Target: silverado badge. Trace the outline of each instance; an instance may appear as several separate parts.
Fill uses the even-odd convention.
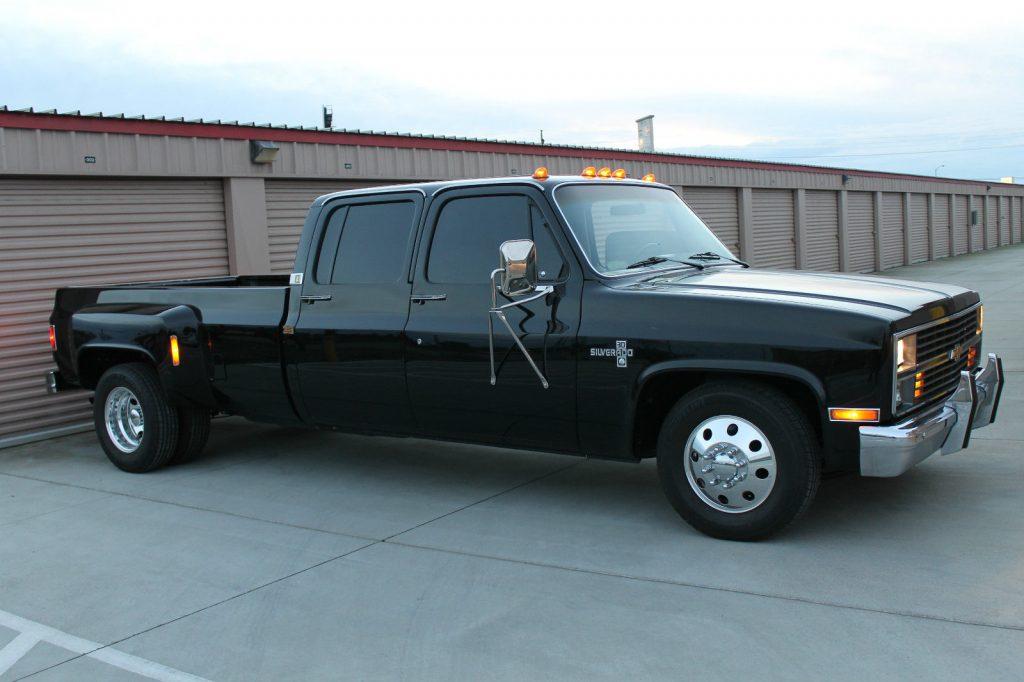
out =
[[[622,368],[627,367],[628,362],[628,358],[633,356],[634,350],[629,348],[626,340],[616,340],[614,348],[604,348],[592,347],[590,350],[591,357],[615,357],[617,367]]]

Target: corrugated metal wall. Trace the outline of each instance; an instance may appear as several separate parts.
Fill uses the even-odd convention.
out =
[[[904,264],[904,254],[903,195],[894,193],[882,193],[882,242],[881,265],[882,269],[897,267]]]
[[[935,223],[933,232],[935,243],[935,252],[938,258],[948,257],[950,254],[950,236],[949,205],[950,197],[943,195],[935,195],[934,218]]]
[[[27,434],[65,430],[92,420],[85,392],[47,396],[42,375],[52,366],[47,327],[55,288],[68,285],[108,283],[228,274],[228,262],[222,182],[218,180],[0,179],[0,445],[19,441]]]
[[[848,192],[848,237],[850,248],[850,268],[856,272],[870,272],[875,270],[874,219],[873,194],[866,192]]]
[[[753,189],[752,194],[752,218],[754,249],[752,264],[759,267],[786,269],[795,267],[796,259],[793,191],[788,190]]]
[[[827,271],[839,271],[838,204],[838,196],[836,192],[824,191],[807,191],[806,196],[806,236],[807,240],[805,269]]]
[[[271,269],[272,274],[286,274],[292,272],[295,254],[306,215],[313,200],[322,195],[347,189],[371,186],[380,183],[283,180],[267,180],[265,186]]]
[[[910,211],[911,223],[909,227],[910,233],[909,241],[911,250],[910,262],[915,263],[928,260],[930,243],[928,233],[928,200],[926,194],[910,194]]]
[[[737,190],[733,188],[709,187],[681,187],[681,193],[684,199],[691,208],[712,230],[725,245],[735,254],[739,254],[739,230]]]
[[[968,224],[967,197],[963,195],[954,195],[954,224],[952,229],[954,238],[954,255],[961,255],[968,252],[968,234],[969,226]]]

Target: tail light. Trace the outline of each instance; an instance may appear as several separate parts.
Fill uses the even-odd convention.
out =
[[[50,324],[49,329],[49,342],[51,349],[51,351],[56,352],[56,339],[55,326]]]

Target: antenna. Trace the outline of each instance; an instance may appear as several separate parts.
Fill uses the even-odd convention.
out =
[[[330,105],[324,105],[322,109],[323,117],[323,127],[328,129],[332,129],[333,119],[333,107]]]

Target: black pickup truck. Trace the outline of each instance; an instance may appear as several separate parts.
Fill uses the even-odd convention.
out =
[[[757,270],[736,259],[669,186],[604,169],[558,178],[540,169],[531,177],[424,183],[341,192],[316,199],[308,214],[291,276],[247,276],[60,289],[50,321],[57,370],[46,377],[52,392],[80,386],[94,391],[95,432],[112,463],[126,471],[143,472],[196,456],[206,443],[212,414],[231,414],[258,421],[361,433],[451,440],[628,461],[656,457],[663,490],[679,514],[697,529],[716,537],[753,540],[790,524],[810,505],[823,473],[853,472],[865,476],[897,476],[933,453],[951,454],[967,446],[972,431],[994,421],[1004,376],[998,356],[981,357],[983,313],[977,292],[949,285],[913,283],[867,276]]]

